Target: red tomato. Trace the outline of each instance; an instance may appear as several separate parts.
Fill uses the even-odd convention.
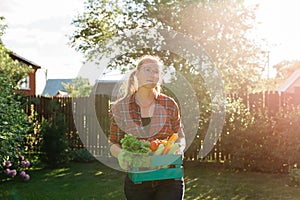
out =
[[[150,144],[150,148],[152,151],[156,151],[160,143],[160,141],[158,140],[152,140]]]

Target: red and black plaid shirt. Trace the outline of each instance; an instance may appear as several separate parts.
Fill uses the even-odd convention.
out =
[[[132,95],[119,101],[111,106],[111,112],[110,141],[112,144],[117,143],[119,144],[121,139],[123,138],[125,134],[130,133],[134,135],[139,138],[148,140],[155,139],[166,139],[174,133],[178,133],[180,136],[184,136],[183,130],[183,126],[181,120],[178,106],[175,101],[171,98],[163,94],[158,94],[155,99],[155,105],[154,112],[149,125],[149,129],[145,128],[142,123],[141,112],[139,105],[135,102],[135,95]],[[149,130],[148,132],[145,130]]]

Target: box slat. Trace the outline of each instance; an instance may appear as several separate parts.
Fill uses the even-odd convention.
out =
[[[182,163],[182,157],[181,155],[177,155],[173,154],[175,155],[162,155],[152,156],[151,162],[151,166],[161,166],[173,164],[174,165],[181,165]]]
[[[129,172],[128,175],[131,180],[136,184],[140,183],[144,181],[162,180],[169,179],[181,179],[183,176],[182,155],[158,155],[156,156],[152,156],[151,161],[151,167],[161,167],[163,168],[149,170],[141,171]],[[172,165],[172,168],[166,168],[166,166],[170,166],[168,165]]]

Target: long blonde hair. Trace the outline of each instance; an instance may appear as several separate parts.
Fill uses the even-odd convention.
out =
[[[159,57],[151,55],[143,55],[138,61],[136,67],[131,73],[128,79],[126,92],[124,97],[127,97],[135,93],[138,89],[138,85],[136,76],[135,76],[137,71],[141,69],[142,65],[150,61],[155,62],[161,67],[159,68],[161,68],[163,64]],[[157,93],[160,93],[160,88],[161,90],[160,83],[156,85],[155,89]]]

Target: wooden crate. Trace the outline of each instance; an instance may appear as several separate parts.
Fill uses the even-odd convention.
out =
[[[128,173],[129,178],[136,184],[140,183],[144,181],[162,180],[169,179],[181,179],[183,176],[182,155],[158,155],[156,156],[152,156],[151,159],[151,167],[157,167],[160,169],[156,169],[141,171],[133,171]],[[167,166],[171,166],[173,167],[164,168]]]

